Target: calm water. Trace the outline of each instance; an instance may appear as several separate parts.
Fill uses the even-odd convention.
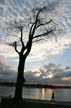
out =
[[[52,93],[53,89],[37,88],[23,88],[23,98],[27,98],[36,99],[49,100],[51,100]],[[54,89],[54,92],[55,100],[60,101],[71,101],[71,89]],[[14,94],[15,88],[13,87],[4,87],[0,86],[0,96],[10,96],[8,95],[14,96]]]

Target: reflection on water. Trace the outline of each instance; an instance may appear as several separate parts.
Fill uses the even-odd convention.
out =
[[[15,89],[16,88],[12,87],[0,86],[0,96],[10,96],[8,95],[14,96],[14,93]]]
[[[55,99],[58,101],[66,101],[71,102],[71,89],[55,89],[54,93],[55,91]]]
[[[23,98],[27,98],[36,99],[49,100],[51,100],[52,94],[53,89],[41,88],[28,88],[24,87],[23,90]],[[71,101],[71,89],[54,89],[54,96],[56,101]],[[0,86],[0,96],[7,96],[11,95],[13,97],[14,96],[15,88],[13,87],[6,87]]]
[[[43,87],[42,91],[41,95],[42,93],[41,98],[42,99],[47,100],[51,100],[52,93],[52,89],[44,89]]]
[[[34,99],[32,98],[36,99],[49,100],[51,100],[52,90],[53,89],[49,89],[41,88],[43,89],[39,88],[29,88],[28,90],[28,87],[26,91],[26,88],[24,88],[23,91],[23,98],[29,98]]]

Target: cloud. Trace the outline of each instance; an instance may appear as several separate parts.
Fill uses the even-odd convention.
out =
[[[25,0],[21,0],[21,3],[20,0],[16,1],[18,0],[13,0],[7,1],[9,0],[3,0],[3,1],[1,0],[0,3],[0,19],[1,23],[0,21],[1,26],[0,31],[1,31],[0,36],[0,40],[3,41],[3,40],[5,41],[6,32],[7,23],[10,19],[10,21],[16,18],[17,17],[18,19],[22,19],[23,20],[27,18],[26,16],[27,16],[28,11],[30,11],[33,7],[33,6],[37,7],[41,6],[46,5],[47,2],[48,8],[50,8],[50,13],[49,11],[48,15],[50,19],[54,18],[53,19],[56,24],[56,29],[55,33],[57,38],[57,43],[53,38],[49,40],[48,38],[47,41],[38,43],[33,45],[32,50],[27,60],[27,62],[37,61],[42,60],[48,57],[49,56],[60,54],[62,54],[66,48],[70,48],[71,44],[71,34],[70,36],[71,32],[71,8],[70,3],[71,5],[71,0],[51,0],[45,1],[47,0],[41,0],[41,2],[40,2],[37,0],[36,1],[32,0],[27,1]],[[12,47],[11,48],[3,43],[0,43],[0,55],[2,55],[8,57],[12,57],[17,56],[17,55]],[[10,37],[9,40],[11,40]],[[35,4],[37,5],[34,5]]]
[[[8,45],[1,42],[0,45],[0,56],[9,57],[17,56],[17,55],[13,47],[11,47]]]
[[[30,54],[27,60],[29,62],[35,61],[42,60],[46,58],[47,58],[47,56],[55,55],[63,53],[63,52],[65,49],[70,47],[71,42],[71,38],[70,34],[66,34],[68,35],[61,37],[63,38],[59,37],[58,36],[58,40],[56,43],[55,39],[48,40],[47,42],[43,42],[35,44],[34,43]],[[7,57],[11,57],[18,56],[13,47],[11,47],[3,43],[0,43],[0,47],[1,45],[0,50],[0,55],[6,56]],[[39,47],[40,46],[42,47]]]
[[[12,67],[7,66],[5,62],[2,61],[2,59],[0,59],[0,82],[5,82],[5,81],[9,82],[13,81],[11,82],[16,81],[16,74],[17,76],[16,72],[15,72],[10,68]],[[1,56],[0,55],[0,57],[1,57]]]
[[[44,65],[43,72],[44,74],[43,75],[44,77],[42,78],[46,79],[50,78],[51,81],[49,82],[53,81],[54,82],[55,81],[56,83],[56,81],[60,83],[62,80],[62,82],[65,81],[71,81],[71,67],[67,66],[64,68],[60,65],[52,64],[54,63],[49,63],[48,65]]]
[[[30,62],[44,59],[48,57],[49,56],[60,54],[63,54],[64,50],[68,48],[70,48],[71,44],[71,37],[70,32],[68,35],[67,33],[65,37],[65,35],[61,37],[62,36],[58,37],[57,36],[57,41],[56,43],[55,39],[51,39],[46,42],[36,43],[38,44],[33,45],[30,56],[28,58],[28,62]]]
[[[58,71],[54,76],[55,79],[60,79],[60,80],[65,78],[70,78],[71,76],[71,69],[70,71],[59,73]],[[69,80],[71,79],[67,79]]]
[[[31,71],[25,72],[25,73],[26,82],[30,83],[28,82],[37,83],[67,83],[71,82],[71,67],[67,66],[68,67],[64,67],[59,64],[59,65],[52,63],[48,63],[50,64],[45,65],[40,69],[37,71]]]
[[[60,82],[65,83],[66,81],[66,83],[70,82],[71,84],[71,67],[67,66],[64,68],[60,65],[54,64],[55,63],[50,63],[45,65],[42,67],[42,68],[36,71],[29,71],[25,72],[25,75],[26,83],[62,83]],[[10,68],[12,67],[9,67],[6,63],[1,60],[3,59],[0,59],[0,82],[5,82],[3,81],[11,82],[15,82],[17,77],[17,72],[14,71]]]

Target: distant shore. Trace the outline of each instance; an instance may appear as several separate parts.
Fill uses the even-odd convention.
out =
[[[70,88],[71,90],[71,86],[67,85],[60,85],[48,84],[30,84],[32,83],[28,84],[24,83],[26,84],[23,84],[23,87],[34,88],[55,88],[53,89],[60,88]],[[16,85],[16,83],[3,82],[0,82],[0,86],[2,86],[15,87]]]

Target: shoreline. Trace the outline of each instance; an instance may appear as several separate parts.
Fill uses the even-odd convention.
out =
[[[26,83],[22,85],[24,86],[22,87],[33,88],[53,88],[51,89],[64,88],[71,89],[71,86],[67,85],[60,85],[56,84],[58,85],[50,84],[33,84],[29,83],[31,84]],[[10,83],[6,82],[2,83],[0,81],[0,86],[6,86],[11,87],[15,87],[17,85],[14,83]]]

